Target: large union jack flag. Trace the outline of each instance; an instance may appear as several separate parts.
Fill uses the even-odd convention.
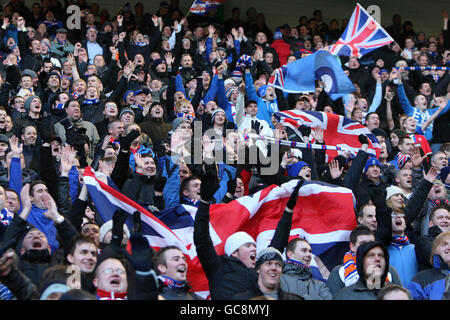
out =
[[[368,137],[369,143],[368,153],[378,158],[381,150],[381,146],[376,136],[365,126],[360,123],[340,115],[316,111],[311,111],[289,110],[275,113],[275,117],[279,120],[282,125],[294,128],[298,128],[302,125],[310,126],[313,132],[316,127],[324,129],[324,141],[326,145],[330,145],[340,147],[345,150],[349,150],[354,155],[359,151],[361,144],[358,138],[361,133]],[[329,161],[333,159],[338,155],[338,151],[334,150],[327,150],[326,154]]]
[[[189,10],[191,12],[195,14],[203,15],[209,10],[216,8],[221,4],[222,4],[226,1],[224,0],[194,0],[193,4],[192,5]]]
[[[369,15],[365,9],[358,3],[354,11],[344,32],[339,39],[329,50],[330,53],[341,56],[354,56],[359,58],[373,50],[393,42],[394,40],[378,23],[373,17]]]

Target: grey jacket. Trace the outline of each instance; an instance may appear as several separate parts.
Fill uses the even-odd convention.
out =
[[[285,263],[283,270],[283,274],[280,280],[281,288],[286,292],[298,295],[302,297],[306,300],[332,300],[333,297],[330,291],[324,282],[312,278],[312,274],[310,269],[295,265],[291,263]]]

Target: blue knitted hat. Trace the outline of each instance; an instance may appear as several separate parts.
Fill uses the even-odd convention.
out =
[[[295,163],[287,166],[286,168],[289,176],[294,177],[298,177],[298,175],[301,170],[304,166],[306,166],[311,167],[305,162],[303,161],[299,161]]]

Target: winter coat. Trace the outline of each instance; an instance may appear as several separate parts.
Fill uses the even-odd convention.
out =
[[[234,257],[229,257],[225,255],[217,255],[214,245],[209,233],[209,206],[201,202],[195,218],[194,227],[194,243],[196,247],[198,257],[209,283],[209,288],[212,300],[228,300],[237,293],[247,291],[251,286],[253,281],[257,282],[257,275],[255,270],[246,267],[243,262]]]
[[[257,102],[258,111],[257,112],[257,118],[266,121],[271,127],[273,127],[271,119],[274,112],[278,112],[278,103],[277,99],[270,102],[258,96],[258,95],[254,87],[253,80],[251,73],[246,72],[245,75],[246,92],[249,100],[253,100]]]
[[[159,295],[166,300],[203,300],[203,298],[196,294],[190,291],[191,288],[188,286],[181,288],[168,288],[170,287],[164,285],[160,280],[159,282]]]
[[[442,231],[438,225],[428,228],[428,234],[419,238],[415,244],[415,252],[418,264],[419,272],[432,267],[430,263],[430,259],[432,251],[432,244],[434,240]]]
[[[278,40],[274,40],[270,46],[270,47],[274,48],[277,53],[279,60],[280,65],[282,66],[286,64],[287,63],[287,59],[290,55],[290,46],[285,40],[281,39],[276,39]]]
[[[334,298],[340,290],[345,287],[344,276],[345,272],[344,265],[342,264],[337,266],[332,269],[328,278],[326,284],[330,291]],[[401,285],[401,280],[399,275],[395,268],[391,266],[389,266],[388,278],[390,282],[394,284]]]
[[[146,208],[149,206],[157,206],[161,211],[164,207],[164,205],[162,197],[158,197],[155,195],[155,191],[153,182],[155,177],[149,177],[136,173],[133,178],[127,180],[124,184],[122,190],[124,195],[135,201],[142,206]]]
[[[415,252],[415,244],[409,244],[400,248],[399,246],[391,245],[388,246],[388,250],[390,258],[391,265],[395,267],[398,272],[400,276],[403,287],[406,287],[414,276],[419,272],[418,265]]]
[[[444,262],[440,256],[435,255],[433,261],[433,268],[422,271],[417,274],[412,280],[407,287],[408,290],[410,290],[414,300],[441,300],[445,292],[445,282],[448,277],[450,269],[448,265]]]
[[[254,282],[251,287],[251,288],[245,291],[241,292],[238,293],[232,296],[231,300],[250,300],[257,297],[261,297],[265,295],[264,294],[259,288],[257,284],[257,282]],[[278,296],[277,300],[304,300],[304,298],[295,294],[294,294],[284,291],[280,286],[277,290],[277,296]]]
[[[283,274],[280,281],[282,289],[286,292],[290,293],[295,294],[302,297],[306,300],[332,300],[333,297],[329,289],[327,288],[325,283],[319,280],[312,278],[312,273],[310,268],[306,268],[289,263],[285,263],[283,269]]]
[[[356,262],[359,279],[358,281],[350,286],[343,288],[337,292],[334,296],[334,300],[376,300],[378,293],[381,288],[371,288],[371,286],[366,283],[364,263],[365,257],[370,250],[376,247],[380,247],[384,253],[385,261],[385,266],[384,273],[380,275],[380,280],[382,278],[381,287],[387,283],[384,280],[388,277],[390,261],[389,254],[387,249],[381,242],[377,241],[373,241],[360,245],[356,253]]]

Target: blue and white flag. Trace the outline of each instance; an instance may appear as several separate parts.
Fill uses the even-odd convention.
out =
[[[270,78],[268,85],[275,87],[289,93],[295,93],[314,92],[316,86],[315,81],[320,79],[324,87],[325,92],[329,95],[331,99],[335,100],[350,93],[357,91],[351,81],[345,73],[335,56],[324,50],[319,50],[313,54],[290,63],[275,70],[275,75]]]

